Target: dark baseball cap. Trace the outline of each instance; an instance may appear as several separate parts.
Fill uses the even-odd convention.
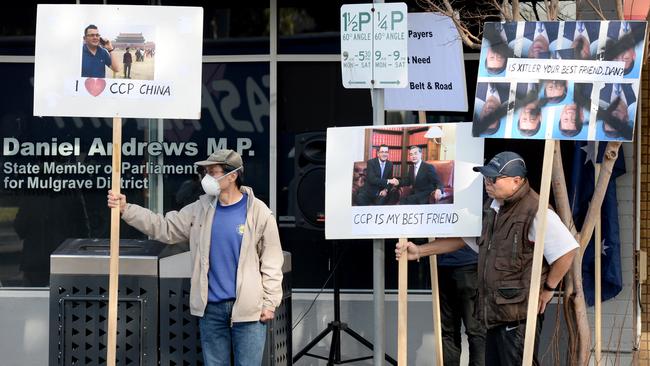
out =
[[[210,155],[206,160],[195,162],[195,165],[202,166],[207,166],[217,164],[226,165],[236,169],[237,168],[243,167],[243,162],[241,157],[238,153],[234,151],[229,149],[219,150]]]
[[[483,175],[489,177],[505,176],[514,177],[518,176],[521,177],[525,177],[527,173],[525,162],[519,154],[509,151],[505,151],[494,156],[486,166],[477,166],[473,168],[474,171],[479,172]]]

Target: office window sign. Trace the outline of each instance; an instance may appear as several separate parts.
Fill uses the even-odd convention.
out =
[[[4,266],[0,278],[0,287],[47,286],[49,278],[49,255],[66,238],[83,237],[87,238],[106,237],[110,229],[110,217],[106,202],[106,192],[111,186],[111,136],[112,118],[40,117],[32,116],[33,65],[24,63],[1,63],[0,68],[7,81],[0,86],[5,97],[0,100],[1,121],[0,128],[0,178],[3,203],[0,207],[0,221],[5,231],[5,244],[2,251]],[[152,202],[162,202],[162,212],[179,209],[197,199],[203,192],[195,162],[204,159],[215,150],[227,148],[238,151],[244,160],[245,170],[244,184],[254,188],[256,197],[269,203],[269,64],[261,62],[240,63],[207,63],[203,65],[202,120],[166,119],[160,122],[147,119],[124,119],[122,134],[121,189],[131,203],[147,206]],[[143,238],[142,234],[125,224],[121,229],[122,238]],[[162,139],[148,139],[155,124]]]
[[[43,116],[166,118],[200,119],[203,9],[196,7],[78,5],[37,5],[37,19],[34,82],[34,115]]]
[[[385,94],[385,110],[432,111],[459,111],[466,112],[468,108],[463,54],[461,41],[457,30],[451,18],[439,14],[427,12],[428,13],[408,13],[408,86],[401,89],[386,89]]]

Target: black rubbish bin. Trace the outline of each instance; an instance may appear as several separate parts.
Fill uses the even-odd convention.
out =
[[[64,366],[77,365],[106,365],[108,297],[110,243],[108,239],[68,239],[59,246],[51,256],[50,291],[50,365]],[[154,241],[132,240],[121,240],[120,249],[116,359],[117,365],[158,365],[157,335],[158,331],[158,264],[159,258],[179,253],[183,248],[164,244]]]
[[[191,271],[190,254],[187,250],[187,245],[166,245],[156,241],[134,240],[120,240],[120,251],[116,364],[141,366],[203,365],[198,326],[198,318],[191,315],[189,308],[189,295]],[[90,366],[106,364],[108,298],[108,283],[110,244],[108,239],[67,239],[51,256],[50,296],[50,366],[62,366],[79,365]],[[284,251],[283,280],[283,298],[273,320],[269,324],[263,360],[263,366],[282,366],[291,364],[291,255]]]
[[[198,319],[190,314],[189,305],[189,300],[191,269],[191,260],[189,251],[181,254],[160,259],[160,354],[159,358],[161,366],[187,365],[188,366],[203,365],[199,334]],[[291,365],[291,323],[291,253],[283,252],[284,257],[282,286],[283,290],[283,298],[280,306],[276,311],[274,320],[269,323],[262,365],[267,366],[280,366]]]

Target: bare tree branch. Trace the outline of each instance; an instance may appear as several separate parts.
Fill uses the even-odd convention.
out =
[[[478,35],[474,35],[469,28],[475,23],[468,23],[467,19],[475,20],[476,25],[481,24],[487,17],[487,15],[482,14],[480,10],[473,12],[467,11],[461,8],[460,10],[455,10],[450,0],[442,0],[442,6],[437,3],[433,0],[417,0],[418,5],[427,10],[440,13],[451,18],[455,25],[464,44],[473,49],[480,49],[481,45],[481,40]]]
[[[570,333],[568,351],[568,364],[586,365],[590,348],[590,338],[589,321],[587,317],[586,306],[582,289],[582,250],[575,256],[572,268],[567,274],[564,280],[565,287],[563,296],[565,307],[565,313],[567,328]],[[555,146],[553,160],[552,186],[558,215],[574,237],[580,242],[581,233],[577,232],[570,206],[563,166],[560,141],[556,141]]]
[[[572,307],[574,314],[574,319],[578,335],[575,346],[577,346],[576,353],[573,358],[576,362],[568,363],[587,366],[589,361],[591,345],[590,334],[590,327],[587,315],[586,303],[584,297],[584,291],[582,285],[582,254],[579,250],[574,259],[572,270],[574,290],[571,300]],[[577,355],[577,361],[575,359]]]
[[[573,310],[573,300],[575,292],[574,283],[573,271],[571,268],[564,277],[563,304],[565,319],[569,336],[567,351],[567,355],[566,364],[573,364],[574,357],[577,353],[577,341],[578,337],[572,335],[578,334],[577,327],[577,323],[575,317],[575,313]],[[574,259],[574,264],[576,263],[576,259]]]
[[[596,222],[596,220],[600,215],[601,207],[612,172],[613,167],[618,155],[618,151],[622,143],[609,141],[603,156],[603,162],[601,165],[599,177],[591,200],[590,205],[581,230],[580,246],[584,248],[591,239]]]
[[[559,0],[544,0],[544,3],[546,7],[547,15],[547,19],[550,20],[557,20],[558,16],[559,2]]]
[[[551,185],[552,185],[556,207],[556,211],[561,220],[574,237],[579,234],[573,220],[571,207],[570,207],[565,175],[563,166],[560,141],[558,139],[555,144]]]
[[[498,7],[503,16],[503,20],[508,21],[513,21],[515,20],[512,12],[512,8],[509,5],[509,1],[507,0],[503,0],[501,4]]]
[[[607,20],[607,19],[604,14],[601,10],[600,7],[598,7],[594,4],[592,0],[585,0],[590,7],[591,7],[601,20]],[[580,0],[576,1],[576,6],[578,6],[579,2],[579,1]]]
[[[537,1],[535,0],[533,0],[532,5],[533,11],[537,21],[541,20],[540,19],[537,7]]]
[[[616,9],[617,17],[619,20],[623,20],[625,19],[624,14],[623,4],[623,0],[615,0],[616,5]]]
[[[512,11],[511,15],[513,16],[513,20],[517,21],[521,20],[521,18],[519,0],[512,0]]]

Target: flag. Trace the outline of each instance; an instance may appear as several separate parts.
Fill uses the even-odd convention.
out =
[[[612,173],[601,208],[601,231],[602,235],[601,270],[601,300],[605,301],[614,297],[622,290],[622,284],[620,244],[617,201],[615,180],[625,173],[623,150],[619,149],[618,157],[614,165]],[[594,142],[575,142],[574,155],[569,192],[569,196],[573,217],[576,227],[581,230],[595,186],[594,167],[594,161],[601,163],[606,143],[600,142],[597,155]],[[595,274],[594,263],[595,256],[593,235],[584,254],[582,265],[583,289],[587,305],[591,307],[594,303]]]

